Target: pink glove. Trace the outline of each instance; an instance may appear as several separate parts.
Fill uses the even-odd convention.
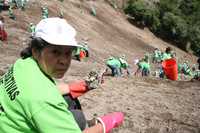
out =
[[[101,117],[97,118],[97,119],[103,126],[103,133],[109,133],[113,128],[117,127],[122,124],[122,123],[124,119],[124,114],[121,112],[113,112],[115,113],[111,113]]]
[[[71,96],[74,98],[76,98],[82,95],[86,92],[88,91],[87,85],[85,81],[82,80],[77,82],[71,83],[69,84],[69,88]]]

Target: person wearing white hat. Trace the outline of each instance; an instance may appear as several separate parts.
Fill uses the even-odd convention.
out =
[[[73,98],[77,97],[91,89],[89,84],[84,80],[77,83],[69,84],[58,84],[54,79],[62,78],[69,67],[71,62],[72,52],[75,47],[79,46],[75,41],[76,32],[74,28],[66,22],[66,20],[58,18],[48,18],[40,21],[36,26],[35,34],[28,47],[21,52],[21,58],[16,61],[9,69],[6,74],[1,77],[0,82],[0,133],[73,133],[108,133],[115,127],[119,126],[123,121],[124,115],[120,112],[116,112],[97,118],[93,124],[85,128],[81,129],[79,121],[82,117],[78,117],[76,112],[69,111],[69,106],[62,96],[64,94],[70,94]]]

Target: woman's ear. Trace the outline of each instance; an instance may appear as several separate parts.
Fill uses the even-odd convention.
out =
[[[31,52],[32,50],[32,55],[35,60],[38,60],[39,58],[39,53],[36,49],[32,48]]]

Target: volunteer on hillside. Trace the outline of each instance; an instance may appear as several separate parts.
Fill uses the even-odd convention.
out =
[[[173,58],[172,57],[172,48],[171,47],[167,47],[165,51],[162,55],[162,61],[169,59]]]
[[[4,17],[2,16],[0,16],[0,40],[3,41],[7,41],[7,37],[8,35],[4,27]]]
[[[88,89],[87,83],[83,81],[79,83],[71,85],[63,84],[57,84],[53,78],[62,78],[70,66],[73,49],[78,46],[75,39],[76,32],[74,28],[66,22],[66,20],[58,18],[48,18],[42,20],[37,24],[35,34],[28,47],[21,52],[21,58],[17,60],[14,64],[0,80],[0,133],[80,133],[82,132],[74,118],[71,111],[68,110],[68,106],[61,94],[71,93],[71,90],[75,90],[81,88],[86,92],[84,89]],[[120,112],[114,112],[98,118],[94,125],[85,129],[82,133],[107,133],[111,131],[111,129],[121,124],[123,120],[123,114]]]
[[[130,75],[129,66],[126,60],[125,61],[125,57],[109,57],[106,61],[105,63],[108,68],[106,70],[107,73],[109,67],[111,71],[113,77],[117,77],[122,75],[122,69],[126,70],[127,75]]]

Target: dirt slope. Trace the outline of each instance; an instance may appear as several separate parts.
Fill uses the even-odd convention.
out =
[[[152,50],[157,47],[163,50],[171,44],[169,44],[157,38],[151,33],[147,29],[143,30],[137,28],[131,25],[126,19],[125,15],[121,14],[117,9],[115,10],[107,3],[102,0],[95,1],[73,0],[65,0],[63,4],[56,0],[39,0],[41,1],[30,0],[27,6],[27,10],[25,12],[18,10],[14,10],[17,18],[16,21],[9,19],[7,10],[2,13],[6,21],[6,28],[10,37],[6,45],[5,43],[0,45],[0,66],[1,70],[6,70],[10,64],[14,62],[19,55],[20,50],[26,46],[27,39],[29,35],[27,31],[28,25],[30,22],[37,23],[41,18],[41,14],[40,7],[45,4],[49,7],[49,16],[57,16],[60,9],[63,10],[65,19],[76,28],[78,33],[77,40],[88,39],[91,55],[90,59],[86,62],[81,62],[73,61],[71,69],[69,71],[63,79],[64,80],[69,81],[77,79],[82,79],[90,70],[104,67],[104,63],[105,59],[112,55],[119,56],[117,55],[125,54],[131,66],[133,72],[135,68],[132,61],[136,58],[142,57],[144,53]],[[101,115],[114,111],[121,111],[125,113],[125,121],[123,126],[113,132],[118,133],[200,133],[200,84],[195,82],[184,82],[162,81],[157,79],[143,78],[131,76],[130,77],[118,78],[105,77],[105,83],[98,89],[90,92],[80,98],[85,113],[88,119],[92,117],[94,114]],[[191,61],[195,61],[195,57],[193,57],[180,50],[175,48],[180,61],[183,59],[188,59]],[[90,9],[91,5],[95,7],[97,12],[97,17],[90,15]]]

